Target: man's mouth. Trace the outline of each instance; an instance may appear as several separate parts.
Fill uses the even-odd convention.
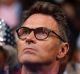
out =
[[[24,53],[29,54],[36,54],[36,50],[32,48],[26,48],[22,51],[24,51]]]

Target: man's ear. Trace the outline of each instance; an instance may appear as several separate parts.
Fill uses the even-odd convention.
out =
[[[64,58],[68,52],[69,48],[69,45],[66,41],[65,43],[61,43],[58,54],[57,53],[57,58],[60,59]]]

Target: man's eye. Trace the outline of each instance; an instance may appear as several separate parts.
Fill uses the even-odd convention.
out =
[[[46,29],[42,28],[41,28],[37,30],[37,34],[45,36],[48,35],[48,31]]]
[[[19,31],[19,35],[22,35],[26,32],[23,31]]]
[[[22,35],[26,33],[26,30],[22,29],[21,29],[18,31],[19,35]]]

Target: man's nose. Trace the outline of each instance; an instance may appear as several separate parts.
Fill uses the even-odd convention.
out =
[[[32,31],[31,33],[26,36],[26,39],[35,39],[34,32]]]
[[[36,39],[34,33],[35,32],[31,32],[30,34],[26,36],[26,41],[28,44],[33,43],[37,42],[36,41]]]

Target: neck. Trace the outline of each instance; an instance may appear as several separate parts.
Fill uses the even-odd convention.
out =
[[[59,68],[59,64],[61,63],[57,62],[56,63],[50,64],[44,64],[46,65],[40,64],[29,64],[29,63],[25,65],[22,65],[22,73],[20,74],[58,74]]]

